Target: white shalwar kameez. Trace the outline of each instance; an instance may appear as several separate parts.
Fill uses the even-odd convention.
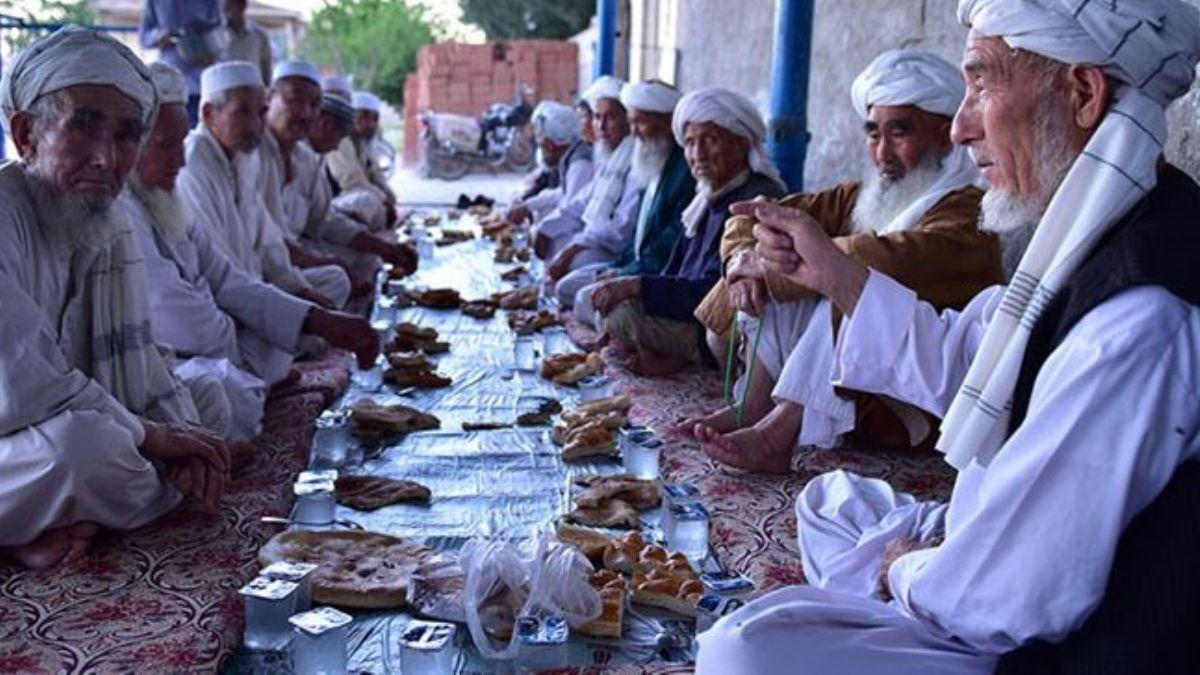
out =
[[[1200,454],[1200,311],[1158,287],[1139,287],[1113,297],[1082,317],[1038,372],[1026,418],[986,467],[974,460],[959,476],[947,509],[916,502],[881,483],[834,472],[810,481],[797,504],[800,547],[815,587],[795,587],[768,594],[727,617],[701,637],[697,673],[991,673],[998,656],[1034,639],[1060,640],[1080,626],[1102,598],[1119,536],[1130,520],[1165,488],[1177,465]],[[838,338],[833,381],[838,386],[893,396],[940,416],[950,406],[1003,295],[999,286],[981,293],[961,312],[938,313],[909,290],[873,271],[853,315],[843,322]],[[888,581],[896,599],[886,603],[862,595],[875,585],[885,543],[892,538],[928,539],[945,531],[941,545],[902,556],[889,568]]]

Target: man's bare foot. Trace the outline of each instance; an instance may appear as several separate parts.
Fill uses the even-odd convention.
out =
[[[724,406],[710,413],[693,416],[685,416],[679,419],[674,426],[675,432],[695,437],[699,440],[697,427],[701,425],[714,432],[720,434],[727,433],[737,428],[735,412],[733,406]]]
[[[779,405],[761,420],[752,426],[725,434],[720,434],[707,427],[697,426],[697,435],[702,450],[712,459],[737,468],[772,473],[785,473],[790,470],[792,454],[803,413],[803,408],[790,402]]]
[[[636,352],[621,344],[614,341],[610,343],[602,349],[601,354],[607,364],[613,365],[624,366],[632,360],[636,356]]]
[[[91,541],[100,531],[99,525],[89,522],[81,522],[68,526],[47,530],[27,545],[10,548],[7,553],[20,564],[30,569],[42,569],[73,562],[84,556]]]
[[[640,350],[623,366],[630,372],[641,377],[652,378],[661,378],[673,375],[685,369],[690,363],[685,360],[652,353],[645,350]]]

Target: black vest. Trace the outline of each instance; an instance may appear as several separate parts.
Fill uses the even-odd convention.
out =
[[[1002,675],[1049,674],[1057,675],[1164,674],[1200,673],[1200,461],[1180,466],[1163,492],[1129,524],[1119,541],[1104,599],[1082,627],[1060,644],[1036,642],[1003,656],[995,673]],[[1010,432],[1025,420],[1037,372],[1071,329],[1090,310],[1127,289],[1146,285],[1159,286],[1192,305],[1200,304],[1200,186],[1169,164],[1160,172],[1157,186],[1106,236],[1051,302],[1033,329],[1014,394]]]

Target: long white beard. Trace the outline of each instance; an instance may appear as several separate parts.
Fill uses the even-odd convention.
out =
[[[1011,278],[1051,200],[1079,155],[1067,145],[1066,121],[1052,109],[1053,100],[1044,100],[1035,112],[1035,142],[1039,152],[1036,161],[1038,191],[1034,194],[1021,196],[995,188],[988,190],[981,203],[982,220],[981,229],[997,234],[1000,240],[1005,278]]]
[[[168,241],[179,241],[187,237],[189,221],[185,204],[176,192],[145,185],[135,176],[129,179],[129,188],[134,196],[142,203],[149,213],[153,228]]]
[[[639,188],[644,188],[661,175],[673,149],[673,140],[669,137],[664,136],[650,138],[636,137],[631,163],[631,176]]]
[[[851,219],[854,234],[879,232],[928,190],[937,179],[941,170],[941,159],[929,153],[918,166],[906,172],[902,179],[890,180],[883,177],[875,166],[871,166],[864,172],[863,181]]]
[[[78,250],[105,244],[113,237],[125,229],[121,220],[112,213],[113,198],[89,194],[56,194],[50,182],[42,177],[36,166],[26,166],[25,171],[26,182],[33,198],[35,211],[40,225],[58,255],[67,260]]]

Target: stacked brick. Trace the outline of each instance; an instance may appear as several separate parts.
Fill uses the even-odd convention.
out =
[[[578,50],[575,44],[563,41],[539,40],[519,40],[508,42],[477,44],[444,43],[424,46],[419,52],[417,70],[406,80],[404,113],[405,129],[404,161],[409,164],[419,161],[419,113],[427,110],[479,117],[495,102],[512,102],[521,83],[533,86],[535,100],[551,99],[568,102],[578,93]]]

